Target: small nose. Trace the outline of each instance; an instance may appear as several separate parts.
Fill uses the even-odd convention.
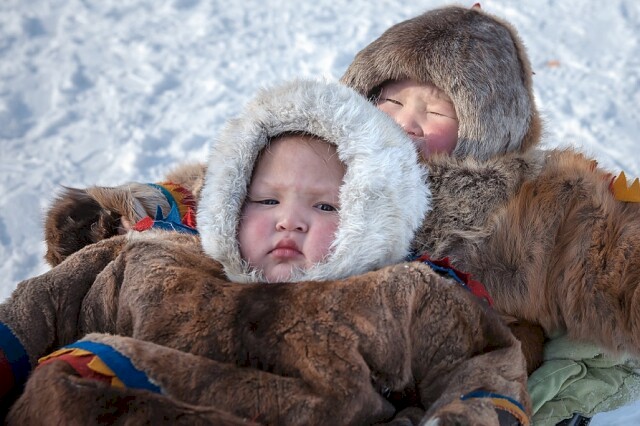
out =
[[[294,209],[286,209],[282,214],[276,224],[276,231],[284,231],[307,232],[308,230],[308,225],[302,214]]]
[[[422,128],[419,124],[417,120],[416,121],[415,116],[411,111],[404,110],[397,113],[394,118],[396,122],[400,125],[407,134],[411,136],[423,137],[424,135]]]

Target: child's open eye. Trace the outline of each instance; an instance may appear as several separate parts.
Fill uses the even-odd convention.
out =
[[[338,211],[338,208],[332,205],[325,203],[318,203],[320,204],[316,204],[315,207],[322,211],[329,212],[333,212]]]
[[[252,200],[253,202],[264,205],[275,205],[279,204],[279,201],[274,199],[266,199],[262,200]]]

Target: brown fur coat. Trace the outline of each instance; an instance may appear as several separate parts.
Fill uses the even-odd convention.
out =
[[[345,280],[268,285],[228,283],[219,264],[204,254],[196,237],[151,231],[107,239],[81,250],[44,275],[21,283],[8,302],[0,306],[0,318],[11,326],[31,356],[32,361],[91,332],[113,333],[138,339],[92,335],[87,339],[110,343],[127,356],[162,389],[162,396],[135,390],[118,390],[78,376],[60,361],[35,370],[23,394],[12,410],[10,424],[37,424],[44,413],[66,423],[89,418],[113,418],[123,414],[128,421],[147,422],[164,415],[190,423],[233,423],[233,416],[271,424],[367,424],[391,419],[396,408],[381,395],[395,395],[400,407],[410,404],[426,408],[425,419],[438,418],[442,424],[498,424],[493,406],[481,400],[460,400],[461,395],[479,389],[508,396],[527,405],[525,365],[517,342],[491,311],[486,311],[471,293],[439,276],[423,263],[402,264]]]
[[[496,310],[506,317],[526,320],[541,325],[548,336],[566,332],[572,338],[595,343],[612,352],[627,352],[640,356],[640,319],[637,306],[640,242],[640,204],[617,201],[610,188],[612,174],[597,167],[596,162],[574,151],[534,151],[524,154],[515,154],[494,159],[484,163],[473,160],[434,159],[429,166],[434,208],[425,221],[414,242],[415,249],[428,251],[434,256],[448,255],[458,267],[469,272],[486,285],[494,299]]]
[[[495,308],[516,331],[522,322],[540,325],[549,337],[566,331],[573,338],[598,344],[613,353],[626,352],[640,355],[640,325],[634,303],[638,278],[635,265],[639,248],[640,205],[616,200],[609,187],[612,175],[607,171],[597,168],[594,161],[570,150],[547,151],[533,150],[523,154],[511,154],[482,162],[474,159],[434,158],[429,161],[432,209],[418,232],[413,245],[417,252],[427,252],[434,257],[449,256],[457,267],[470,273],[487,287],[495,302]],[[528,359],[534,364],[540,355],[535,344]],[[525,328],[525,335],[539,342],[540,336]]]
[[[614,201],[608,189],[607,172],[593,168],[592,161],[572,152],[522,152],[538,143],[541,125],[533,101],[530,65],[523,46],[513,28],[504,22],[474,9],[444,8],[395,26],[359,54],[343,78],[344,82],[366,95],[375,95],[376,86],[389,79],[410,78],[423,82],[433,82],[454,100],[460,121],[459,145],[454,155],[459,158],[470,155],[487,161],[435,158],[430,161],[430,178],[434,210],[427,218],[415,242],[415,248],[453,257],[456,265],[471,272],[488,286],[497,309],[516,330],[527,321],[542,325],[548,334],[567,330],[571,336],[595,342],[613,350],[639,352],[637,316],[633,307],[637,278],[635,265],[637,206]],[[72,195],[90,207],[87,215],[67,220],[79,211],[77,201],[63,196],[50,213],[48,225],[48,260],[57,263],[86,244],[113,235],[121,217],[127,218],[128,204],[107,206],[98,200],[98,207],[80,193]],[[111,227],[98,227],[99,235],[69,242],[69,238],[89,232],[104,214],[113,222]],[[78,314],[70,306],[80,301],[72,299],[70,304],[55,304],[62,314]],[[73,328],[64,327],[56,332],[65,337]],[[65,224],[73,235],[64,234],[60,224]]]
[[[639,205],[616,201],[609,187],[612,175],[596,167],[593,161],[572,151],[533,151],[526,154],[515,154],[483,162],[438,157],[430,162],[430,180],[434,210],[429,214],[415,240],[415,248],[429,251],[433,256],[448,255],[461,268],[470,272],[487,286],[494,300],[496,310],[510,322],[522,319],[541,325],[548,335],[566,331],[571,337],[596,343],[614,352],[640,353],[639,326],[635,298],[638,279],[635,266],[638,248]],[[70,341],[93,329],[82,324],[61,325],[54,335],[65,336]],[[100,255],[90,261],[99,269],[109,263],[112,253],[102,260]],[[84,297],[65,296],[65,309],[69,310]],[[60,343],[49,341],[33,353],[44,354]],[[100,302],[100,310],[114,311],[113,303]],[[100,291],[114,295],[116,291],[106,288]],[[65,312],[65,316],[76,318],[78,313]],[[386,275],[382,270],[367,276]],[[119,276],[108,267],[107,275]],[[128,294],[123,300],[135,300]],[[113,327],[102,330],[113,332]]]
[[[285,84],[260,94],[237,119],[231,121],[213,147],[203,190],[189,186],[198,198],[198,225],[202,239],[157,230],[118,236],[86,246],[43,275],[21,283],[8,301],[0,306],[0,319],[22,343],[33,365],[42,356],[91,332],[108,333],[135,338],[89,336],[117,346],[161,388],[167,403],[133,390],[95,392],[97,400],[136,401],[137,413],[125,408],[119,413],[125,421],[152,421],[158,403],[170,418],[185,414],[186,405],[202,408],[202,417],[188,417],[205,423],[225,414],[272,424],[364,424],[392,419],[397,408],[412,407],[415,419],[438,419],[445,425],[458,421],[496,425],[498,413],[489,398],[461,400],[461,395],[480,390],[509,397],[529,408],[525,387],[526,373],[519,345],[493,312],[487,311],[469,293],[418,263],[381,269],[384,265],[402,262],[429,203],[425,172],[409,139],[400,128],[357,93],[341,85],[302,81]],[[319,136],[336,146],[336,154],[348,169],[340,189],[339,225],[329,255],[301,273],[307,278],[296,284],[255,284],[258,275],[240,258],[236,231],[255,159],[270,138],[292,129]],[[72,422],[80,416],[103,418],[110,410],[87,402],[94,397],[75,390],[77,386],[95,388],[95,384],[52,362],[35,370],[13,411],[12,422],[33,422],[37,413]],[[156,187],[135,184],[118,188],[90,188],[84,195],[79,208],[91,197],[88,217],[122,217],[132,224],[138,211],[155,210],[154,200],[163,198]],[[56,206],[48,224],[63,223],[74,198],[66,198]],[[202,182],[197,168],[183,170],[188,177],[178,180],[184,185]],[[379,272],[347,279],[341,278],[376,268]],[[54,233],[54,241],[63,241],[67,235]],[[71,411],[62,409],[70,403],[80,405]],[[385,398],[389,394],[396,407]]]

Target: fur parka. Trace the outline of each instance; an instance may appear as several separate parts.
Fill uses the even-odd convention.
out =
[[[86,246],[43,275],[20,283],[8,301],[0,305],[0,322],[9,327],[35,367],[39,358],[90,333],[107,333],[130,338],[89,335],[88,341],[112,344],[160,388],[163,397],[141,393],[139,389],[106,390],[57,362],[36,369],[8,419],[14,424],[30,423],[44,414],[72,423],[79,419],[115,416],[111,409],[88,401],[135,401],[136,411],[125,409],[117,415],[128,421],[150,422],[159,415],[154,408],[162,405],[161,415],[203,423],[234,422],[245,418],[269,424],[368,424],[392,419],[400,408],[411,407],[419,419],[439,419],[445,425],[462,420],[489,425],[497,423],[498,412],[489,397],[460,399],[479,390],[522,403],[523,416],[531,408],[525,388],[526,370],[519,344],[493,311],[487,310],[471,293],[417,262],[379,269],[387,264],[402,262],[408,253],[413,236],[428,209],[427,177],[410,140],[393,121],[352,90],[341,85],[296,81],[259,94],[214,144],[199,200],[198,224],[202,237],[153,230],[117,236]],[[308,270],[303,283],[249,284],[254,277],[240,259],[236,235],[240,212],[258,153],[277,134],[299,130],[333,143],[347,170],[340,191],[340,221],[330,257]],[[377,273],[358,275],[364,268],[378,269]],[[76,405],[72,411],[63,409],[69,403]],[[351,269],[356,277],[343,279]],[[196,169],[185,174],[192,179]]]
[[[419,413],[417,420],[439,419],[441,425],[460,424],[497,425],[497,413],[487,399],[459,399],[479,389],[512,398],[530,409],[526,388],[526,371],[518,343],[505,326],[468,291],[433,272],[427,265],[416,262],[388,267],[372,273],[337,281],[270,284],[229,283],[220,265],[204,254],[196,237],[152,230],[135,236],[117,236],[87,247],[44,275],[22,283],[8,302],[0,306],[0,319],[11,326],[33,359],[95,331],[133,338],[89,334],[85,340],[112,345],[161,389],[161,394],[131,389],[119,389],[82,377],[61,360],[36,368],[9,418],[9,424],[38,424],[39,419],[54,418],[66,424],[101,418],[146,423],[163,416],[197,424],[216,424],[231,416],[267,424],[369,424],[392,419],[397,409],[412,405]]]
[[[471,273],[485,284],[493,298],[496,310],[509,323],[528,321],[542,326],[548,336],[566,331],[571,337],[593,342],[611,350],[640,354],[640,325],[637,313],[638,205],[617,201],[609,189],[611,177],[607,171],[598,168],[594,161],[574,151],[543,151],[534,148],[540,137],[540,122],[533,102],[530,66],[523,48],[513,29],[502,21],[474,9],[446,8],[400,24],[376,41],[376,49],[365,49],[342,79],[365,95],[373,95],[380,83],[392,78],[408,78],[432,82],[443,89],[454,101],[460,122],[460,149],[451,157],[433,157],[428,162],[433,211],[427,215],[412,244],[416,251],[426,250],[434,256],[450,256],[456,266]],[[396,36],[401,44],[404,35],[414,37],[409,50],[396,60],[387,47]],[[501,74],[494,71],[493,55],[503,51],[512,59]],[[71,202],[65,208],[52,212],[50,218],[68,218],[78,205]],[[478,73],[465,73],[453,67],[455,63],[478,68]],[[484,40],[497,41],[496,49],[479,49]],[[448,54],[454,46],[459,54],[450,64]],[[371,279],[386,274],[384,270],[365,275]],[[431,68],[439,66],[451,71],[445,74]],[[458,71],[463,78],[460,82],[452,80]],[[481,50],[486,64],[475,56]],[[503,103],[492,103],[491,93]],[[420,64],[416,61],[425,57],[433,59]],[[393,66],[399,67],[401,74],[394,74]],[[500,80],[504,74],[518,77]],[[51,252],[61,247],[49,244]],[[453,36],[457,43],[445,44]],[[123,213],[123,209],[115,211],[115,217]],[[80,229],[77,222],[68,226]],[[105,212],[99,205],[95,212]],[[481,37],[489,31],[491,38]],[[408,59],[413,52],[416,60]]]
[[[596,344],[615,354],[626,353],[640,356],[640,317],[638,307],[640,274],[640,204],[617,200],[611,187],[613,174],[598,167],[596,161],[572,150],[532,151],[522,154],[510,154],[484,162],[471,159],[434,158],[429,163],[433,208],[415,238],[414,249],[427,251],[434,256],[449,256],[453,263],[483,282],[494,299],[496,309],[510,322],[520,319],[541,325],[548,337],[566,333],[571,338]]]
[[[340,190],[339,225],[327,259],[304,271],[294,271],[288,281],[339,279],[403,261],[407,257],[414,234],[429,207],[429,192],[426,182],[427,169],[418,164],[417,153],[405,133],[387,116],[350,89],[340,84],[300,80],[287,83],[260,92],[246,107],[238,118],[231,120],[211,145],[209,164],[198,207],[197,221],[205,253],[223,264],[228,279],[235,282],[258,282],[260,275],[251,269],[241,257],[237,236],[241,212],[256,159],[272,138],[280,134],[295,131],[313,135],[335,145],[338,159],[347,167]]]

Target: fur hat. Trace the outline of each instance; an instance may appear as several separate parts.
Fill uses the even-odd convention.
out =
[[[256,159],[271,138],[286,132],[303,132],[317,136],[336,146],[338,158],[347,166],[340,194],[339,226],[328,257],[300,275],[292,276],[290,280],[325,280],[342,278],[401,261],[407,256],[413,235],[426,214],[431,196],[425,182],[427,171],[418,163],[417,154],[410,140],[394,122],[359,94],[341,84],[298,80],[259,93],[246,107],[240,116],[228,123],[212,146],[197,216],[197,220],[205,252],[223,264],[226,274],[232,281],[249,282],[259,280],[260,276],[241,259],[237,235],[240,216]]]
[[[389,80],[412,79],[420,83],[431,83],[445,92],[453,101],[459,121],[458,142],[453,154],[458,157],[472,156],[479,159],[486,159],[497,154],[514,151],[523,151],[538,143],[541,130],[540,120],[535,106],[532,88],[531,68],[525,49],[514,28],[506,22],[482,11],[479,7],[467,8],[453,6],[433,10],[393,26],[358,53],[342,78],[343,82],[367,97],[377,96],[382,84]]]

